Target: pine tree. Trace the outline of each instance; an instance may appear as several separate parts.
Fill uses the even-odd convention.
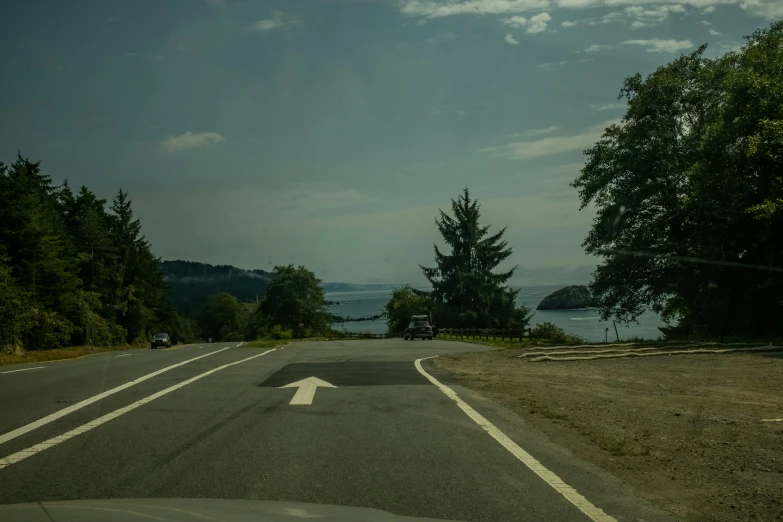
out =
[[[505,227],[493,235],[489,235],[489,226],[479,225],[480,207],[477,200],[471,200],[467,187],[456,201],[452,199],[453,218],[442,211],[436,223],[444,240],[451,249],[451,254],[442,253],[436,244],[434,248],[436,267],[432,268],[421,266],[425,276],[432,285],[431,297],[435,303],[436,322],[442,327],[512,327],[512,316],[516,327],[526,327],[528,311],[527,307],[516,308],[515,301],[518,291],[505,285],[515,272],[516,267],[502,273],[493,273],[494,269],[512,254],[512,250],[502,238],[506,231]]]

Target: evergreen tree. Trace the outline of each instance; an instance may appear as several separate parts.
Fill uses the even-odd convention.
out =
[[[451,249],[451,254],[442,253],[436,244],[434,248],[436,267],[431,268],[420,266],[432,287],[431,295],[435,308],[435,322],[441,327],[510,327],[513,318],[517,328],[527,324],[529,310],[525,307],[517,307],[515,301],[518,291],[506,285],[517,267],[504,272],[494,273],[494,269],[511,255],[512,250],[502,238],[507,228],[489,236],[489,226],[479,225],[480,207],[477,200],[471,200],[467,187],[456,201],[452,199],[453,218],[442,211],[436,223],[444,240]]]

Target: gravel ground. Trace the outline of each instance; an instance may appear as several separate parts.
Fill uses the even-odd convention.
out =
[[[638,496],[687,521],[783,521],[783,422],[762,420],[783,418],[783,354],[758,354],[682,355],[560,362],[530,362],[518,357],[520,350],[499,350],[487,352],[457,354],[436,359],[437,366],[454,374],[463,384],[513,409],[527,421],[578,456],[608,470],[631,485]]]

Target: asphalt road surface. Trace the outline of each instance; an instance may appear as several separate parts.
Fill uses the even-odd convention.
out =
[[[179,498],[255,499],[376,508],[400,515],[467,521],[662,521],[671,519],[635,498],[621,481],[573,457],[505,408],[461,386],[435,368],[425,357],[481,349],[478,345],[444,341],[369,340],[295,343],[271,351],[245,348],[234,343],[192,345],[173,349],[104,353],[72,361],[0,367],[0,504],[80,499]]]

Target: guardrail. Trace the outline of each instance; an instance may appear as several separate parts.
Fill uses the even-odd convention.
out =
[[[482,339],[487,340],[491,339],[512,342],[516,339],[521,342],[522,339],[531,338],[532,328],[520,329],[485,329],[478,328],[468,329],[436,328],[434,331],[434,337],[457,339]],[[332,340],[371,339],[380,339],[403,338],[403,333],[372,333],[340,332],[342,333],[328,335],[327,339]]]
[[[333,334],[326,336],[330,340],[340,340],[363,339],[380,339],[401,338],[403,334],[397,334],[381,333],[383,334],[369,333],[342,332],[339,334]]]

